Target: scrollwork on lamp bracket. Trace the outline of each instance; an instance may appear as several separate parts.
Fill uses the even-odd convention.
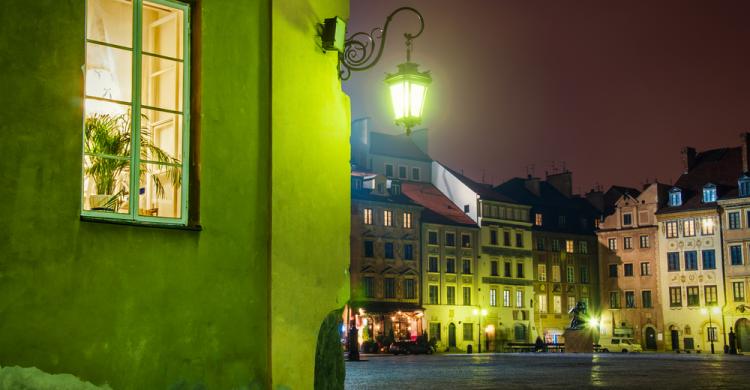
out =
[[[362,32],[357,32],[345,40],[343,53],[339,53],[339,75],[342,80],[348,80],[352,71],[363,71],[371,68],[378,63],[382,55],[385,45],[387,37],[389,25],[395,15],[403,11],[408,11],[413,13],[418,17],[420,28],[416,34],[405,33],[407,52],[407,62],[410,62],[412,40],[420,36],[424,29],[424,19],[420,12],[411,7],[400,7],[392,12],[386,19],[384,26],[373,29],[370,33]]]

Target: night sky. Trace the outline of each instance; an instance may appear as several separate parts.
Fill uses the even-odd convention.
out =
[[[640,187],[646,180],[672,183],[682,171],[680,151],[686,145],[700,150],[740,144],[739,133],[750,130],[750,1],[597,1],[517,0],[509,1],[451,0],[352,0],[349,34],[382,26],[388,13],[404,4],[417,8],[425,16],[425,33],[414,42],[413,60],[433,74],[433,85],[428,95],[423,126],[430,130],[430,155],[476,179],[496,183],[532,172],[539,177],[564,165],[573,172],[575,192],[586,192],[597,183],[605,187],[616,184]],[[371,116],[371,130],[387,132],[399,132],[392,122],[384,75],[406,59],[402,33],[417,28],[416,17],[404,12],[394,19],[383,58],[373,70],[354,73],[344,86],[352,101],[352,119]]]

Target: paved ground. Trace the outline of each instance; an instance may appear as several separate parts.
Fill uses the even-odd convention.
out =
[[[439,355],[396,356],[386,355],[365,356],[366,362],[346,362],[346,389],[456,389],[575,388],[588,388],[592,387],[653,389],[734,388],[750,389],[750,356],[741,356],[698,354],[560,354],[556,353],[536,354],[527,354]]]

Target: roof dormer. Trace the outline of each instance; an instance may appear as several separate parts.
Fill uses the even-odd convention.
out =
[[[677,207],[682,205],[682,191],[681,189],[677,187],[673,187],[669,192],[669,203],[668,203],[670,207]]]
[[[750,196],[750,178],[747,174],[743,174],[739,179],[738,181],[739,195],[741,197],[745,197]]]
[[[717,200],[717,188],[715,184],[711,183],[707,183],[703,188],[702,195],[702,199],[703,203],[707,203],[716,202]]]

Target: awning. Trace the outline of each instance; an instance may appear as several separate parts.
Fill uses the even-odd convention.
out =
[[[386,314],[400,311],[405,312],[420,311],[424,311],[424,308],[415,303],[401,302],[393,302],[371,301],[366,301],[362,302],[351,302],[350,306],[354,312],[361,308],[370,313],[377,313]]]

